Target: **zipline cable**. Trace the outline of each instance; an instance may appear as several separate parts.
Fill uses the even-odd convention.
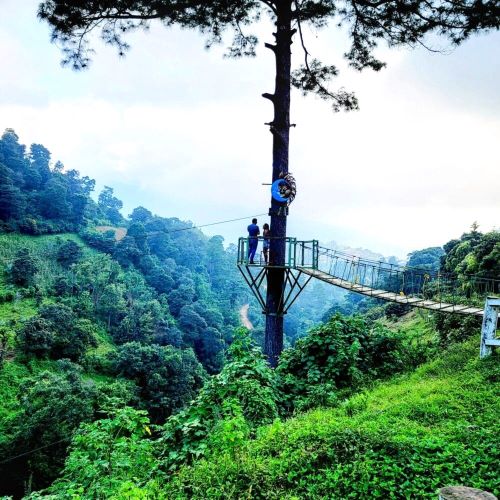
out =
[[[0,465],[11,461],[21,457],[24,456],[31,454],[42,449],[44,449],[55,445],[64,442],[68,442],[68,441],[67,437],[63,439],[59,440],[49,444],[39,447],[12,457],[0,461]]]
[[[249,219],[268,215],[266,212],[261,214],[251,215],[249,216],[227,220],[219,221],[196,226],[187,226],[183,228],[174,229],[165,231],[154,231],[147,234],[169,234],[184,231],[192,230],[217,225]],[[13,257],[1,257],[0,255],[0,260],[5,264],[13,262],[17,258]],[[54,256],[54,249],[49,252],[40,252],[36,254],[39,256]],[[57,236],[57,234],[54,235]]]
[[[197,229],[205,227],[217,225],[222,224],[249,219],[257,217],[269,215],[266,213],[261,214],[253,215],[250,216],[233,219],[216,222],[195,226],[185,227],[186,228],[175,229],[167,231],[157,231],[160,233],[170,234],[171,233],[189,230]]]

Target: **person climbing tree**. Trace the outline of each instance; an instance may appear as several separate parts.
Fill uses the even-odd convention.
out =
[[[260,234],[260,229],[257,225],[258,220],[255,217],[247,228],[249,237],[248,242],[249,242],[248,253],[248,259],[250,264],[254,264],[254,260],[258,245],[258,237]]]

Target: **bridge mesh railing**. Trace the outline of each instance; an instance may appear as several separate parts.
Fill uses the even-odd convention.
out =
[[[500,280],[476,276],[459,276],[434,272],[427,269],[402,266],[398,264],[371,260],[322,247],[318,247],[318,269],[334,277],[346,282],[409,297],[415,297],[453,304],[460,304],[464,303],[482,306],[486,296],[500,294]]]
[[[430,300],[444,305],[466,305],[483,307],[485,297],[500,294],[500,280],[478,276],[465,275],[461,276],[435,272],[424,268],[410,267],[388,262],[371,260],[320,246],[317,240],[302,241],[295,238],[268,238],[270,249],[267,255],[263,251],[265,240],[262,236],[256,239],[241,237],[238,244],[238,265],[250,265],[249,258],[250,242],[257,240],[258,246],[253,265],[265,267],[277,267],[311,269],[320,271],[347,284],[365,294],[375,296],[383,292],[409,298],[418,298],[422,300]],[[383,296],[388,300],[394,300],[394,297]],[[358,290],[366,286],[366,290]]]

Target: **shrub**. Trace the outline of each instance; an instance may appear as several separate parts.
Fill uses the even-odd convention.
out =
[[[48,493],[60,498],[148,498],[140,494],[139,486],[146,481],[155,464],[152,443],[149,439],[151,432],[146,412],[126,407],[117,411],[109,418],[90,423],[83,424],[72,441],[70,454],[67,459],[61,477],[49,488]]]
[[[164,426],[160,446],[162,451],[161,468],[173,470],[182,464],[205,455],[214,444],[207,440],[215,430],[224,427],[223,420],[230,426],[238,424],[243,429],[246,425],[253,432],[258,426],[274,421],[278,416],[278,394],[274,375],[260,351],[251,340],[246,330],[238,330],[235,335],[235,340],[228,350],[228,360],[220,374],[213,376],[205,385],[196,399],[184,410],[169,418]],[[245,425],[242,424],[241,417],[246,421]]]
[[[30,474],[34,488],[46,487],[55,478],[63,464],[65,453],[73,432],[82,421],[90,421],[94,416],[98,391],[94,383],[83,380],[78,367],[67,361],[61,361],[58,366],[62,373],[43,372],[29,379],[24,380],[21,387],[18,404],[19,410],[9,426],[9,438],[0,449],[0,459],[29,452],[31,452],[15,461],[9,461],[0,466],[0,477],[5,478],[4,491],[11,489],[18,489],[28,482]]]
[[[180,409],[195,397],[197,391],[201,387],[206,375],[204,370],[191,349],[181,350],[171,346],[143,345],[138,342],[129,342],[119,347],[117,351],[113,351],[109,354],[109,358],[116,374],[134,380],[140,388],[142,400],[155,422],[163,422],[167,416]]]
[[[411,309],[410,305],[391,302],[385,306],[385,317],[392,319],[399,318],[407,314]]]
[[[96,330],[94,325],[90,320],[78,318],[69,307],[62,304],[52,304],[41,307],[38,315],[26,321],[19,333],[18,338],[21,348],[25,353],[40,356],[48,356],[54,359],[66,358],[78,361],[88,348],[97,346],[96,337]]]
[[[333,391],[349,392],[366,382],[402,371],[405,367],[405,350],[402,335],[377,324],[370,325],[359,317],[344,317],[337,314],[326,323],[310,331],[308,335],[298,340],[294,348],[283,351],[277,370],[286,410],[303,409],[325,404],[332,404],[337,400],[337,396],[329,396]]]
[[[28,286],[33,283],[33,280],[38,268],[32,256],[27,248],[22,248],[17,253],[13,262],[11,270],[11,278],[13,283],[22,286]]]
[[[109,375],[115,375],[116,372],[112,362],[107,354],[98,354],[94,352],[90,352],[85,354],[85,356],[81,358],[79,362],[84,369],[89,372],[94,373],[99,373]]]
[[[11,302],[13,301],[15,297],[15,293],[14,292],[9,290],[2,293],[0,293],[0,304],[3,303]]]
[[[53,330],[50,322],[38,316],[27,320],[19,332],[17,338],[22,350],[27,354],[32,354],[41,357],[48,355],[50,353],[55,341],[56,334]]]
[[[62,297],[71,293],[73,289],[72,284],[67,276],[56,276],[53,287],[53,294],[59,297]]]
[[[56,257],[57,261],[64,267],[68,267],[72,264],[76,263],[80,259],[82,255],[82,247],[72,240],[67,240],[59,246]]]
[[[90,230],[86,230],[81,233],[81,236],[88,245],[96,249],[105,253],[112,253],[115,246],[115,235],[113,231],[108,231],[103,234]]]
[[[117,408],[122,408],[134,400],[134,393],[131,384],[107,380],[103,383],[95,382],[83,376],[80,367],[66,360],[61,360],[51,366],[54,372],[44,371],[33,377],[23,381],[18,403],[19,412],[9,421],[9,435],[7,439],[0,441],[0,472],[2,492],[9,492],[20,498],[31,482],[34,489],[45,487],[58,476],[64,463],[68,446],[79,426],[83,422],[89,422],[107,415],[109,411],[116,414]],[[19,459],[2,464],[2,459],[20,454]]]
[[[482,319],[471,315],[463,316],[454,314],[436,313],[434,316],[434,320],[435,326],[441,346],[446,346],[453,343],[463,342],[471,337],[480,333]]]
[[[32,235],[37,235],[41,234],[40,230],[39,229],[39,223],[36,219],[32,218],[26,218],[19,222],[19,229],[21,233]]]

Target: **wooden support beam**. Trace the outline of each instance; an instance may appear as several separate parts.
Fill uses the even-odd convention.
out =
[[[485,340],[485,345],[490,346],[500,346],[500,339],[492,339],[488,340]]]
[[[485,304],[481,333],[480,354],[480,359],[491,355],[493,346],[500,344],[500,340],[495,338],[496,337],[496,333],[498,321],[498,309],[500,309],[500,298],[492,297],[487,297]],[[499,341],[499,344],[495,343]]]

